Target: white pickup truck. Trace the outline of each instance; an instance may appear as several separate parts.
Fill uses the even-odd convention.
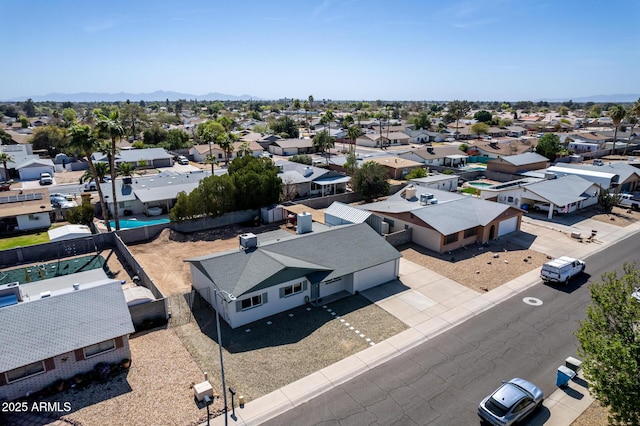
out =
[[[622,206],[629,207],[633,210],[636,211],[640,210],[640,199],[631,194],[627,193],[622,193],[617,195],[619,195],[619,205]]]
[[[545,282],[551,282],[568,284],[571,278],[572,278],[585,270],[585,263],[581,260],[564,256],[558,258],[545,263],[542,267],[541,272],[541,279]]]

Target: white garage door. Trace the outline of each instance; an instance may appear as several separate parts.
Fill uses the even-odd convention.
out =
[[[518,218],[517,216],[504,220],[499,223],[498,236],[501,236],[507,234],[516,230],[517,228]]]

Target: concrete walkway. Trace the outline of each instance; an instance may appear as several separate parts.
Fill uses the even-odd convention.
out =
[[[229,414],[229,425],[257,425],[309,400],[399,355],[539,283],[539,267],[489,292],[481,294],[414,263],[401,258],[400,265],[401,282],[393,282],[365,291],[363,295],[411,327],[401,333],[297,381],[235,409],[235,419]],[[565,255],[580,258],[596,253],[611,244],[627,237],[640,230],[640,224],[621,227],[589,219],[575,224],[561,225],[533,219],[527,217],[521,232],[513,236],[534,250],[553,256]],[[543,420],[532,419],[532,424],[542,424],[554,426],[569,426],[594,400],[589,394],[584,380],[574,379],[566,389],[559,389],[545,399],[544,406],[550,411],[550,417]],[[598,231],[592,243],[558,237],[558,233],[580,232],[584,237],[591,235],[593,229]],[[219,416],[211,420],[211,425],[224,425],[224,416]]]

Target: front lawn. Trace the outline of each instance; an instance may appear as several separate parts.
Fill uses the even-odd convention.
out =
[[[49,242],[49,237],[47,231],[41,231],[36,233],[30,234],[21,235],[13,237],[4,238],[0,239],[0,250],[5,250],[21,246],[23,247],[28,246]]]

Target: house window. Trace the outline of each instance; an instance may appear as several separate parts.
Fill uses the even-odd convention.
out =
[[[507,198],[507,202],[511,204],[512,203],[514,202],[514,198],[512,196],[508,196]]]
[[[475,226],[474,228],[470,228],[465,230],[464,233],[464,238],[468,238],[476,235],[477,233],[477,229]]]
[[[218,153],[218,159],[222,159],[223,157],[224,156],[220,153]]]
[[[286,286],[283,289],[283,296],[286,297],[299,293],[303,292],[303,286],[302,282],[300,282],[295,284]]]
[[[39,216],[31,214],[28,215],[28,220],[31,221],[35,221],[39,220]]]
[[[6,372],[7,382],[9,383],[26,378],[32,376],[45,372],[45,367],[43,361],[37,361],[37,362],[21,367]]]
[[[126,208],[130,208],[132,206],[132,202],[130,201],[120,201],[122,202],[118,202],[118,207],[122,209]]]
[[[84,348],[85,359],[105,352],[110,351],[115,349],[115,341],[112,339],[106,341],[95,344]]]
[[[446,236],[445,237],[445,245],[448,244],[458,241],[458,233],[453,233],[455,234],[450,234]]]
[[[258,295],[245,299],[241,300],[241,309],[244,310],[252,308],[257,306],[262,305],[262,295]]]

